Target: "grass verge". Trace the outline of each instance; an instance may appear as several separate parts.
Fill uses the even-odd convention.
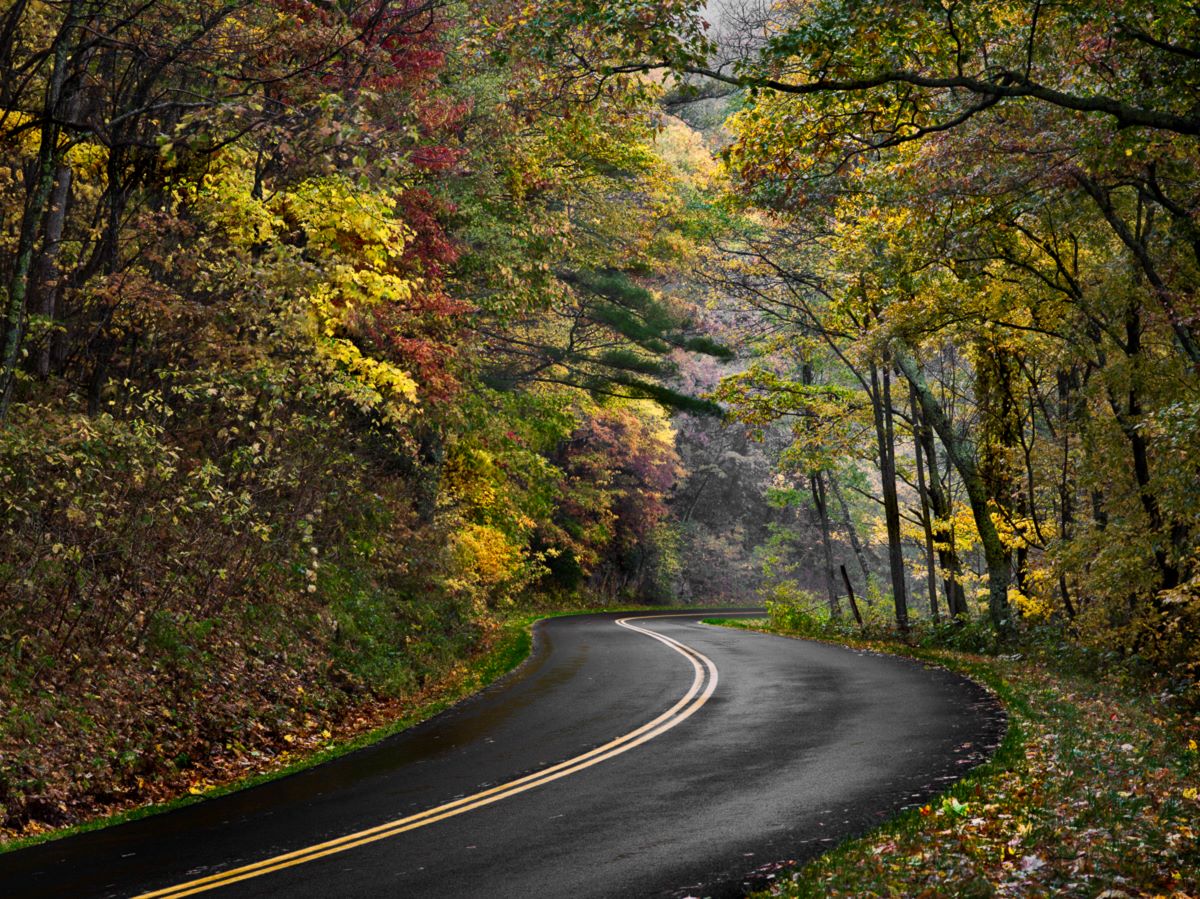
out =
[[[917,658],[968,675],[994,690],[1009,712],[1009,730],[994,756],[929,804],[906,811],[860,839],[852,840],[794,870],[777,874],[771,887],[755,896],[822,897],[918,897],[1083,896],[1110,899],[1198,899],[1200,887],[1200,716],[1127,686],[1058,670],[1050,660],[1013,654],[997,657],[908,646],[894,641],[864,640],[799,633],[768,621],[708,619],[709,623],[816,639]]]
[[[1,854],[57,839],[151,816],[208,800],[297,773],[365,747],[422,722],[475,693],[517,668],[531,653],[533,625],[539,620],[577,614],[655,610],[650,607],[626,607],[618,608],[587,608],[516,614],[501,623],[473,656],[453,667],[446,675],[411,696],[365,704],[338,726],[337,731],[293,735],[277,755],[262,758],[262,768],[251,773],[231,771],[226,779],[198,781],[184,794],[167,800],[139,805],[62,828],[56,828],[0,841]]]

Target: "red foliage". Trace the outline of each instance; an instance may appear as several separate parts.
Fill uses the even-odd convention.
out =
[[[433,98],[416,111],[422,134],[428,137],[440,135],[450,135],[461,136],[463,124],[473,105],[467,100],[455,101],[443,98]]]
[[[455,349],[452,344],[392,335],[389,341],[399,359],[419,381],[424,399],[434,404],[444,402],[454,397],[460,389],[460,384],[454,374],[447,369],[447,362],[455,357]]]
[[[450,296],[443,283],[463,252],[448,231],[448,221],[457,212],[453,203],[439,197],[435,184],[457,169],[467,150],[459,145],[470,104],[445,90],[439,76],[446,63],[445,43],[449,19],[440,6],[424,0],[363,0],[344,18],[311,0],[271,0],[275,7],[298,21],[293,40],[278,51],[289,67],[312,66],[311,73],[298,75],[280,88],[292,103],[315,100],[314,94],[341,93],[369,106],[372,132],[361,141],[368,171],[383,153],[407,160],[411,175],[420,182],[398,195],[396,214],[415,232],[395,270],[419,284],[409,301],[400,306],[372,309],[355,324],[358,335],[371,343],[374,351],[397,362],[418,380],[423,400],[435,403],[451,398],[460,386],[452,372],[463,333],[458,321],[470,308]]]
[[[409,255],[419,263],[421,272],[425,277],[433,279],[442,277],[446,269],[454,264],[461,257],[461,249],[445,230],[443,220],[455,211],[454,205],[446,201],[436,198],[425,188],[416,188],[405,192],[399,199],[397,205],[401,217],[414,231],[416,236],[411,246]]]
[[[465,149],[452,148],[444,146],[417,147],[410,156],[410,160],[417,169],[428,174],[437,174],[449,172],[466,153]]]
[[[628,409],[601,409],[576,431],[560,453],[560,464],[572,482],[582,487],[568,495],[561,508],[568,518],[585,526],[601,523],[606,517],[613,516],[610,546],[600,548],[602,554],[618,556],[646,539],[667,514],[665,499],[679,473],[679,459],[672,445],[657,438],[648,423]]]

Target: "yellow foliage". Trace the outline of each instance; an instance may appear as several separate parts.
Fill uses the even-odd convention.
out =
[[[199,184],[189,183],[176,188],[175,201],[192,207],[236,250],[248,251],[269,242],[281,243],[298,230],[303,232],[304,259],[276,271],[275,278],[298,277],[307,291],[280,320],[311,349],[326,373],[329,393],[395,424],[408,418],[418,400],[418,385],[409,372],[393,362],[368,355],[351,339],[357,310],[409,301],[419,282],[400,273],[397,267],[414,232],[395,215],[395,202],[390,195],[369,192],[341,177],[314,178],[264,199],[253,195],[253,161],[244,149],[234,147],[217,156]]]
[[[630,399],[613,403],[630,410],[644,424],[644,431],[647,441],[658,446],[664,450],[674,447],[676,439],[676,431],[669,414],[655,401],[644,399]],[[682,475],[682,468],[679,473]]]
[[[474,572],[480,583],[488,587],[498,586],[518,573],[522,560],[521,548],[515,545],[498,529],[487,525],[471,524],[455,535],[456,551],[465,567]]]
[[[361,409],[380,411],[386,419],[403,420],[402,410],[417,402],[417,384],[408,373],[387,361],[366,356],[350,340],[331,338],[318,340],[316,346],[319,354],[332,376],[332,391],[351,401]]]
[[[413,234],[410,228],[394,215],[394,202],[390,196],[369,192],[341,177],[327,177],[307,180],[291,191],[281,194],[274,203],[282,215],[302,227],[308,240],[307,250],[331,259],[343,258],[351,261],[360,270],[383,272],[402,255]]]
[[[31,157],[36,156],[41,140],[41,129],[33,128],[21,132],[17,131],[34,120],[34,116],[28,113],[10,109],[0,109],[0,114],[4,119],[5,132],[9,134],[17,134],[16,147],[22,154]]]
[[[190,203],[227,240],[241,250],[275,238],[283,227],[283,221],[266,202],[253,196],[253,166],[249,153],[241,149],[231,149],[215,160],[198,185],[189,181],[175,191],[175,200]]]
[[[1012,550],[1026,548],[1031,545],[1026,535],[1033,533],[1034,529],[1034,522],[1032,518],[1027,516],[1005,515],[992,510],[990,516],[1001,541],[1007,549]]]
[[[452,535],[451,549],[457,571],[446,583],[451,588],[468,595],[478,608],[482,609],[489,601],[503,601],[525,585],[529,577],[537,571],[537,566],[529,566],[523,545],[514,542],[498,528],[488,525],[471,523],[464,525]]]
[[[83,176],[91,179],[102,180],[105,176],[105,166],[108,156],[108,149],[98,144],[90,142],[81,142],[71,146],[65,154],[65,161],[72,170],[75,177]]]
[[[1011,606],[1017,610],[1026,619],[1037,621],[1044,621],[1049,619],[1055,611],[1052,605],[1039,596],[1029,596],[1016,587],[1010,587],[1008,591],[1008,599]]]
[[[654,145],[661,158],[686,179],[698,187],[704,187],[717,175],[717,163],[700,133],[674,117],[667,117],[655,138]]]
[[[460,448],[456,447],[448,455],[442,474],[442,490],[444,501],[468,507],[475,510],[488,511],[496,504],[500,496],[496,485],[504,475],[496,470],[492,453],[476,447]]]
[[[948,547],[949,543],[948,535],[953,535],[954,548],[961,557],[971,551],[979,540],[979,537],[973,513],[968,505],[955,502],[950,519],[934,519],[935,547]]]

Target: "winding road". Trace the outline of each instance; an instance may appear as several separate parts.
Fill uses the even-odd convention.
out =
[[[553,897],[737,896],[773,877],[781,862],[804,860],[941,790],[992,752],[1004,729],[1003,713],[984,690],[959,676],[898,658],[703,624],[700,619],[723,613],[710,609],[687,612],[597,614],[540,621],[531,658],[513,674],[427,722],[350,755],[284,779],[151,818],[0,855],[0,895],[7,897],[308,897]]]

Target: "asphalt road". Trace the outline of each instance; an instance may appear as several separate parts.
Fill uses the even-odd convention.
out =
[[[161,896],[280,897],[509,897],[738,896],[776,871],[779,862],[808,858],[939,791],[989,754],[1005,727],[1003,714],[985,691],[963,678],[913,662],[814,643],[703,625],[705,612],[617,622],[634,616],[597,615],[552,619],[538,625],[532,658],[510,676],[427,722],[351,755],[279,781],[158,816],[0,856],[0,896],[11,897]]]

